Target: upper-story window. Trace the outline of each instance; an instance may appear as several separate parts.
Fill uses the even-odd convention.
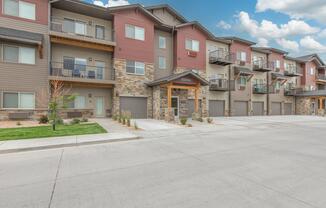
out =
[[[189,50],[199,52],[199,41],[196,40],[186,39],[186,50]]]
[[[166,37],[160,36],[159,37],[159,48],[161,49],[165,49],[166,47]]]
[[[74,20],[66,18],[64,19],[63,30],[64,32],[80,34],[78,35],[86,35],[86,31],[87,27],[85,22]]]
[[[126,72],[130,74],[143,75],[145,74],[145,64],[143,62],[139,62],[130,60],[127,60],[126,65]]]
[[[36,15],[35,14],[35,4],[23,1],[17,0],[4,0],[4,10],[3,8],[4,14],[8,15],[15,16],[27,19],[34,20],[35,20]]]
[[[238,51],[237,54],[237,60],[240,61],[246,62],[246,61],[247,57],[246,59],[247,53],[245,52]]]
[[[144,41],[145,39],[145,30],[144,28],[132,25],[126,24],[125,27],[125,37],[134,39]]]
[[[95,35],[96,39],[99,39],[104,40],[105,38],[105,28],[104,26],[96,25],[95,28]]]
[[[310,72],[309,70],[310,74],[310,75],[314,75],[315,68],[314,70],[314,68],[310,68]]]
[[[275,62],[275,68],[280,69],[281,64],[280,61],[281,60],[275,60],[274,64]]]
[[[10,45],[3,45],[3,47],[2,60],[5,62],[15,63],[28,64],[35,64],[35,48],[23,47],[16,46]]]
[[[159,69],[166,69],[166,58],[162,56],[159,56]]]

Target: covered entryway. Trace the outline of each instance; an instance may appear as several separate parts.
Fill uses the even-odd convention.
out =
[[[147,118],[147,98],[145,97],[120,97],[120,112],[127,111],[129,111],[131,114],[132,118],[137,118],[135,119],[143,118]]]
[[[191,118],[193,113],[195,112],[195,100],[193,99],[188,99],[187,102],[188,113],[188,117]],[[201,100],[199,100],[199,112],[201,109]]]
[[[271,111],[272,109],[271,115],[282,115],[282,109],[281,105],[282,106],[281,102],[272,102],[271,107]]]
[[[293,103],[285,103],[284,106],[284,115],[293,115],[293,111],[292,108],[293,110],[292,104]]]
[[[219,117],[224,116],[225,108],[225,101],[221,100],[209,100],[209,116],[212,117]]]
[[[253,109],[253,116],[260,116],[264,115],[264,102],[254,102],[252,103],[253,107],[252,105]]]
[[[234,101],[234,106],[233,111],[234,109],[234,114],[232,115],[237,116],[248,116],[248,102],[246,101]]]

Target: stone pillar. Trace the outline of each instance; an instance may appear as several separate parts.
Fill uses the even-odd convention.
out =
[[[165,121],[169,122],[173,122],[175,121],[174,110],[173,108],[167,108],[163,109],[165,110],[165,115],[164,117]]]

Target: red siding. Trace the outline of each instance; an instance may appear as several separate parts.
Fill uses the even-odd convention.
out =
[[[114,14],[114,18],[115,38],[117,46],[115,52],[115,58],[127,59],[132,60],[150,63],[154,63],[154,23],[140,12],[134,9],[132,10],[128,10],[119,12]],[[134,25],[139,27],[143,27],[145,30],[145,41],[136,40],[125,37],[125,25],[127,24]]]
[[[317,65],[312,61],[305,63],[304,74],[302,80],[303,85],[308,86],[313,85],[311,86],[316,86],[316,75],[317,69],[316,71]],[[315,75],[310,75],[310,68],[314,68],[315,69],[314,74]]]
[[[282,54],[277,53],[273,52],[269,55],[269,61],[272,62],[276,60],[279,60],[280,62],[280,72],[283,73],[284,73],[285,69],[284,68],[284,55]]]
[[[249,65],[251,62],[251,47],[249,45],[239,42],[235,41],[231,44],[230,49],[230,51],[235,54],[237,54],[237,52],[246,52],[246,61]]]
[[[205,70],[206,68],[206,35],[194,27],[192,26],[187,26],[180,28],[177,30],[177,34],[175,36],[175,51],[176,59],[174,60],[175,64],[175,67],[183,67],[188,69],[192,69]],[[198,51],[196,57],[192,57],[188,55],[188,51],[185,46],[186,39],[196,40],[199,41],[199,53]]]
[[[36,20],[31,20],[23,18],[13,16],[5,15],[3,12],[3,7],[2,9],[3,4],[3,0],[0,0],[0,16],[14,19],[23,21],[36,23],[46,25],[48,24],[48,0],[24,0],[24,2],[34,3],[35,5],[36,15]]]

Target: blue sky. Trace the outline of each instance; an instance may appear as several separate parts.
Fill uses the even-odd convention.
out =
[[[290,52],[290,55],[297,56],[317,51],[326,62],[326,0],[230,0],[226,1],[216,0],[153,0],[109,0],[109,5],[107,0],[86,0],[90,3],[101,4],[105,6],[139,3],[146,6],[158,4],[168,4],[173,7],[189,20],[196,20],[200,22],[217,36],[237,36],[257,42],[261,46],[269,46],[279,48]]]

